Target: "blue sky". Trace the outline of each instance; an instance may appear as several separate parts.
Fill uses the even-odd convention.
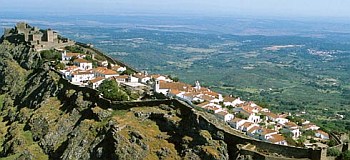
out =
[[[341,17],[343,18],[350,17],[350,0],[170,0],[89,0],[0,0],[0,11],[5,12],[11,11],[20,12],[31,12],[36,11],[42,13],[55,13],[59,14],[63,13],[70,14],[115,14],[132,13],[139,14],[143,13],[177,15],[182,14],[211,15],[219,15],[224,16],[239,15],[262,16],[276,16],[299,17]]]

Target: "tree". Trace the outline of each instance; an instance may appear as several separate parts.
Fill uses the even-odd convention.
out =
[[[98,89],[103,96],[104,97],[111,100],[124,101],[129,100],[129,96],[122,90],[119,87],[118,83],[116,81],[112,80],[104,80],[100,85]]]
[[[336,157],[340,155],[341,153],[338,149],[334,148],[329,148],[327,151],[327,156],[335,156]]]
[[[237,113],[235,116],[238,118],[244,119],[248,119],[248,116],[245,115],[241,113]]]
[[[87,56],[86,55],[84,59],[88,60],[89,61],[93,61],[92,56],[88,55]]]
[[[124,71],[120,74],[123,75],[130,75],[134,73],[132,70],[128,69]]]
[[[175,76],[176,77],[173,77],[170,75],[167,77],[175,82],[178,82],[179,80],[179,78]]]
[[[66,46],[65,49],[71,51],[71,52],[80,53],[84,53],[84,51],[81,47],[77,46]]]
[[[108,62],[107,68],[110,69],[112,69],[112,67],[110,63]]]
[[[334,139],[330,139],[332,140],[328,141],[327,145],[331,147],[337,145],[337,143]]]
[[[40,52],[40,54],[43,59],[52,60],[56,60],[61,59],[61,53],[59,53],[53,50],[44,50]]]
[[[78,59],[78,57],[76,56],[72,56],[70,60],[70,62],[72,62],[73,64],[74,60]]]
[[[65,64],[63,63],[59,63],[54,67],[57,69],[61,69],[61,70],[65,68]]]
[[[350,151],[348,150],[342,153],[342,159],[345,160],[350,160]]]

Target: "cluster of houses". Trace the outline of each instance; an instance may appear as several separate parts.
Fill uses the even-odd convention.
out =
[[[167,76],[161,75],[149,75],[146,73],[136,73],[129,75],[120,75],[126,70],[126,67],[108,63],[107,61],[100,61],[98,67],[94,67],[91,61],[86,60],[86,55],[79,53],[67,53],[65,50],[62,54],[62,63],[69,64],[71,61],[73,65],[66,66],[66,68],[60,71],[71,83],[92,88],[97,89],[102,82],[107,79],[112,79],[123,85],[135,90],[152,85],[154,92],[163,94],[170,97],[175,97],[191,104],[195,104],[213,114],[235,129],[243,132],[251,137],[276,144],[284,145],[288,145],[285,135],[289,134],[292,139],[296,140],[301,136],[303,131],[311,130],[315,133],[314,137],[323,140],[328,140],[329,136],[326,132],[319,130],[319,127],[306,120],[301,124],[297,124],[291,121],[287,118],[291,114],[276,114],[250,101],[244,101],[239,98],[235,98],[231,96],[224,96],[205,87],[201,87],[200,83],[196,81],[194,86],[180,82],[175,82]]]
[[[97,67],[94,67],[92,62],[86,59],[87,54],[78,53],[74,53],[63,51],[62,56],[61,62],[67,65],[65,68],[59,71],[61,74],[73,84],[81,86],[89,87],[95,89],[97,89],[102,82],[107,79],[112,79],[118,82],[118,84],[122,85],[128,88],[136,90],[142,90],[148,87],[147,85],[152,79],[161,80],[172,82],[172,80],[165,76],[159,75],[148,75],[146,71],[146,73],[135,73],[128,75],[122,75],[122,73],[128,69],[124,66],[121,66],[113,64],[110,64],[106,61],[99,61]],[[72,64],[71,66],[67,64]]]
[[[192,104],[195,104],[213,114],[220,119],[224,121],[233,128],[243,132],[247,135],[260,140],[282,145],[288,145],[285,135],[289,134],[292,139],[296,140],[301,136],[303,131],[311,130],[314,133],[313,138],[318,139],[321,141],[325,141],[329,139],[329,135],[325,132],[318,129],[321,128],[308,121],[305,121],[301,124],[297,124],[286,118],[292,114],[276,114],[265,108],[259,106],[253,102],[249,101],[244,101],[239,98],[235,98],[231,96],[224,96],[209,89],[204,87],[201,87],[199,82],[197,81],[194,86],[180,82],[174,82],[163,80],[155,80],[154,91],[171,97],[175,97]]]

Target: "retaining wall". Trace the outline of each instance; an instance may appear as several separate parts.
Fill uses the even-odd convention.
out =
[[[239,134],[235,133],[232,131],[219,127],[213,123],[206,117],[197,113],[197,111],[191,106],[184,102],[177,99],[146,100],[144,101],[111,101],[107,99],[100,97],[98,91],[94,89],[86,87],[82,87],[75,85],[71,83],[66,79],[56,70],[52,69],[55,72],[61,76],[59,83],[64,85],[65,89],[68,90],[72,89],[77,92],[81,92],[85,95],[88,95],[90,101],[95,103],[102,108],[106,109],[110,108],[118,110],[121,109],[129,109],[134,107],[151,106],[158,106],[162,104],[171,105],[177,108],[181,109],[182,114],[186,115],[188,119],[192,124],[200,129],[207,130],[213,135],[213,138],[220,139],[224,140],[227,143],[230,154],[231,157],[235,157],[239,150],[237,148],[236,144],[244,144],[249,143],[256,146],[257,149],[271,153],[276,153],[285,157],[292,158],[308,158],[314,160],[318,160],[322,159],[322,150],[318,150],[301,148],[286,146],[279,145],[261,141]],[[271,158],[268,159],[273,159],[274,156],[270,156],[266,155]]]
[[[238,144],[244,144],[249,143],[256,146],[257,149],[260,150],[265,151],[269,153],[276,153],[285,157],[289,158],[293,158],[304,159],[306,158],[314,160],[318,160],[325,159],[325,151],[320,149],[310,149],[302,148],[287,146],[279,145],[261,141],[259,140],[244,136],[244,135],[237,134],[232,131],[222,128],[212,123],[208,118],[198,114],[194,114],[192,117],[193,119],[192,121],[196,123],[195,125],[199,126],[201,129],[208,130],[215,138],[224,140],[227,144],[230,152],[230,157],[234,157],[238,155],[234,155],[239,152],[238,148],[235,146]],[[173,104],[179,105],[183,107],[187,107],[187,108],[192,110],[192,112],[197,112],[185,103],[180,101],[176,99],[173,99],[174,103]],[[266,155],[268,159],[273,159],[274,156]],[[277,160],[281,157],[276,157]]]

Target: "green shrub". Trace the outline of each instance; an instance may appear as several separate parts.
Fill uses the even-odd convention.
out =
[[[103,97],[104,97],[111,100],[124,101],[129,100],[129,96],[124,91],[120,89],[117,82],[113,80],[104,80],[101,84],[98,89],[103,95]]]
[[[62,58],[61,54],[62,56],[62,54],[56,51],[52,50],[44,50],[40,52],[42,58],[48,60],[61,60]]]
[[[339,156],[341,153],[338,149],[334,148],[329,148],[327,151],[327,156]]]
[[[81,47],[77,46],[66,46],[65,49],[71,51],[69,52],[80,53],[84,53],[84,51]]]
[[[350,151],[348,150],[342,153],[342,160],[350,160]]]

